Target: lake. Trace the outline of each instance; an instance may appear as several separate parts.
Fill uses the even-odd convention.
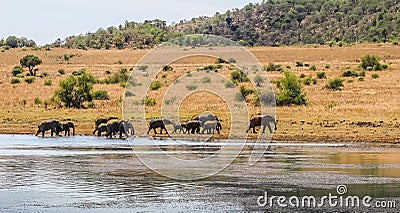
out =
[[[267,191],[269,196],[314,196],[318,198],[330,194],[339,195],[338,186],[345,186],[347,191],[343,196],[373,197],[373,201],[390,201],[397,205],[389,208],[345,207],[341,206],[336,208],[325,205],[311,209],[321,211],[337,211],[400,212],[400,149],[395,147],[379,147],[366,144],[359,145],[349,144],[306,144],[272,143],[271,147],[255,165],[249,166],[252,143],[248,144],[229,166],[216,174],[200,180],[177,180],[166,177],[150,170],[134,153],[131,146],[135,146],[135,152],[140,152],[141,156],[164,159],[162,154],[148,145],[149,138],[136,138],[132,141],[82,136],[67,138],[40,138],[29,135],[0,135],[0,212],[135,212],[139,211],[152,212],[184,212],[269,211],[309,211],[310,207],[299,207],[263,206],[257,202]],[[164,139],[158,142],[164,151],[172,155],[190,159],[203,158],[213,154],[223,142],[198,143],[187,141],[184,145]],[[195,169],[202,171],[210,169],[200,165]],[[229,151],[219,158],[230,158]],[[175,169],[173,173],[179,174],[186,171]]]

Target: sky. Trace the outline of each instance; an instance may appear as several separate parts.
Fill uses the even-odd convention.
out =
[[[151,19],[160,19],[165,20],[169,24],[185,19],[188,20],[195,17],[204,16],[212,16],[217,12],[223,13],[230,9],[237,8],[241,8],[249,3],[258,3],[262,0],[2,0],[0,3],[1,10],[0,15],[0,38],[6,38],[11,35],[33,39],[38,45],[42,45],[54,42],[58,38],[64,39],[69,36],[83,34],[96,31],[100,28],[106,28],[110,26],[117,26],[124,23],[126,20],[130,21],[141,22]]]

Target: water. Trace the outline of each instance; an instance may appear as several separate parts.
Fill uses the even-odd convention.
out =
[[[400,207],[400,156],[398,148],[381,148],[366,146],[353,146],[308,144],[302,145],[275,143],[259,162],[253,166],[249,166],[248,160],[251,149],[246,146],[244,150],[233,163],[220,173],[205,179],[193,181],[179,181],[167,178],[148,169],[134,154],[128,141],[90,137],[52,138],[39,138],[28,135],[0,135],[0,212],[111,212],[162,211],[166,212],[251,211],[309,211],[307,209],[268,207],[257,206],[257,198],[266,192],[273,195],[296,196],[337,194],[336,189],[337,185],[347,185],[349,195],[370,196],[374,199],[396,201],[396,208],[378,209],[385,212],[398,212]],[[183,148],[174,141],[163,140],[158,142],[176,156],[196,157],[213,153],[219,146],[221,142],[202,143],[190,142]],[[148,138],[135,138],[135,146],[143,146],[143,153],[153,157],[162,156],[147,147]],[[318,210],[361,211],[377,212],[377,209],[354,208],[353,209],[339,208],[334,209],[324,206]]]

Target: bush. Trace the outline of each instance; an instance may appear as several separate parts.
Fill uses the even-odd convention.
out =
[[[372,74],[372,78],[377,79],[375,78],[379,78],[379,75],[377,74]]]
[[[173,67],[169,65],[167,65],[163,67],[163,71],[173,71]]]
[[[256,75],[254,80],[257,86],[260,86],[262,82],[263,84],[264,80],[261,76],[257,74],[258,75]]]
[[[17,76],[18,74],[22,74],[23,72],[23,68],[20,66],[14,66],[12,70],[12,74],[13,76]]]
[[[118,72],[111,76],[108,76],[107,78],[102,81],[102,83],[111,84],[117,84],[123,82],[127,82],[128,78],[129,80],[128,70],[125,68],[121,68]]]
[[[86,72],[86,70],[87,69],[83,68],[72,72],[72,75],[75,76],[79,76]]]
[[[326,79],[326,73],[324,72],[317,72],[317,78],[320,79]]]
[[[367,55],[362,58],[361,57],[361,62],[360,67],[364,69],[365,70],[369,70],[380,71],[388,68],[388,66],[379,63],[379,58],[376,56],[367,54]]]
[[[301,78],[305,78],[307,76],[303,73],[299,76]]]
[[[353,70],[346,70],[342,73],[342,77],[357,77],[359,76],[357,72]]]
[[[144,104],[147,106],[155,106],[156,104],[156,100],[155,99],[150,97],[146,97],[144,101]]]
[[[225,84],[225,88],[234,88],[235,86],[235,85],[232,81],[228,80],[226,81],[225,82],[224,86]]]
[[[211,78],[209,77],[203,77],[201,80],[202,83],[211,83]]]
[[[20,80],[17,78],[12,78],[11,80],[11,84],[16,84],[20,83]]]
[[[309,69],[312,71],[316,71],[317,69],[318,68],[314,65],[312,65]]]
[[[51,86],[52,85],[52,81],[48,79],[49,80],[45,80],[44,83],[45,86]]]
[[[330,64],[326,64],[325,67],[326,69],[330,69],[331,65],[330,67]]]
[[[212,65],[204,66],[204,67],[197,70],[202,71],[200,70],[208,71],[217,71],[222,68],[222,65],[220,64],[216,64],[218,65]]]
[[[109,96],[107,91],[103,90],[96,90],[98,91],[94,91],[92,94],[93,99],[96,100],[109,100]]]
[[[148,66],[146,65],[141,65],[137,68],[142,71],[143,71],[143,72],[147,70]]]
[[[247,96],[254,93],[254,90],[246,88],[247,87],[241,86],[239,90],[242,96],[246,98]]]
[[[111,73],[111,71],[110,70],[106,70],[105,73],[106,75],[110,75]]]
[[[296,63],[296,67],[303,67],[304,65],[305,64],[301,61],[297,61]]]
[[[365,77],[366,73],[364,69],[363,71],[360,72],[359,76],[364,77]]]
[[[162,87],[162,83],[158,81],[155,81],[150,84],[150,89],[153,90],[157,90]]]
[[[20,78],[24,78],[25,76],[22,72],[21,74],[17,74],[16,77]]]
[[[89,73],[84,72],[78,76],[71,76],[64,80],[60,82],[60,88],[55,92],[54,97],[57,98],[60,102],[64,103],[65,107],[70,108],[82,108],[85,101],[92,102],[92,95],[91,90],[92,92],[93,85],[97,80]]]
[[[49,73],[45,72],[44,72],[38,77],[43,78],[49,76]]]
[[[236,63],[236,59],[232,58],[229,58],[228,61],[230,63]]]
[[[254,102],[255,106],[262,106],[260,105],[267,106],[275,106],[276,100],[275,101],[275,96],[273,92],[264,92],[258,91],[258,93],[256,93],[256,98],[255,96]]]
[[[283,70],[281,66],[282,65],[271,63],[269,63],[264,69],[264,70],[269,71],[281,71]]]
[[[342,90],[340,89],[344,86],[343,83],[344,80],[339,78],[337,78],[329,80],[325,87],[326,89],[335,90]]]
[[[186,87],[189,91],[193,91],[197,89],[197,86],[195,85],[187,85]]]
[[[42,104],[42,102],[37,96],[34,100],[34,104],[38,105],[41,104]]]
[[[279,80],[277,85],[280,91],[277,96],[277,104],[280,105],[289,105],[293,104],[298,105],[305,105],[306,103],[306,96],[304,92],[303,94],[302,87],[298,81],[296,75],[289,71],[285,71],[287,72],[284,72],[284,77]]]
[[[58,73],[61,75],[65,75],[65,70],[61,68],[62,69],[58,69]]]
[[[29,84],[34,83],[35,79],[34,77],[28,77],[24,79],[25,82]]]
[[[249,80],[246,74],[239,70],[235,70],[237,71],[233,71],[231,74],[231,78],[234,83],[237,82],[248,82]]]

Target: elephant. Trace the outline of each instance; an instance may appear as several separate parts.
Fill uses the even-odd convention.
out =
[[[198,120],[191,120],[186,123],[186,129],[185,133],[187,132],[189,134],[193,134],[198,133],[196,134],[200,133],[201,122]]]
[[[247,134],[251,128],[253,129],[253,133],[257,133],[255,129],[256,126],[263,126],[262,134],[263,132],[264,134],[267,125],[271,134],[273,132],[270,123],[273,123],[275,128],[273,129],[276,130],[277,130],[276,120],[273,116],[269,115],[257,115],[257,116],[252,118],[249,123],[249,125],[246,131]]]
[[[61,123],[62,129],[64,132],[64,136],[67,136],[67,133],[69,138],[70,135],[70,130],[72,127],[73,133],[72,133],[74,137],[75,135],[75,126],[72,122],[68,122],[66,123]]]
[[[152,128],[155,134],[158,134],[155,128],[160,128],[161,130],[160,134],[162,134],[162,131],[165,130],[167,135],[168,134],[169,134],[165,126],[166,125],[174,124],[174,123],[167,119],[152,119],[149,124],[149,128],[147,134],[149,134]]]
[[[100,137],[102,133],[102,132],[106,132],[107,134],[107,124],[102,123],[102,124],[99,125],[96,131],[97,131],[97,136]]]
[[[95,132],[98,131],[98,128],[100,124],[107,124],[107,122],[111,120],[118,119],[117,117],[110,117],[106,118],[98,118],[95,122],[95,131],[94,129],[93,134],[97,133]]]
[[[177,133],[177,131],[178,129],[180,133],[185,133],[186,129],[186,124],[180,124],[174,123],[174,129],[172,133]]]
[[[203,114],[197,115],[191,118],[193,119],[190,120],[196,120],[200,121],[200,123],[203,129],[204,129],[204,124],[208,121],[220,121],[218,117],[210,113],[205,113]]]
[[[39,126],[38,124],[38,129],[36,134],[34,135],[37,136],[38,136],[39,133],[42,133],[42,137],[44,137],[44,133],[49,130],[51,130],[51,134],[52,138],[54,133],[56,133],[57,136],[63,129],[62,126],[60,122],[55,120],[49,120],[44,122],[42,122]]]
[[[132,123],[126,120],[123,120],[124,124],[124,131],[127,136],[129,133],[132,135],[136,134],[135,133],[134,127],[133,127]]]
[[[216,130],[218,134],[220,134],[220,130],[222,130],[222,126],[220,122],[218,121],[208,121],[206,122],[205,122],[203,130],[202,129],[202,133],[203,135],[206,130],[207,132],[207,134],[214,134],[215,130]]]
[[[115,120],[109,120],[107,123],[106,129],[107,129],[106,137],[108,137],[112,138],[113,135],[117,133],[119,133],[119,137],[121,140],[123,132],[128,138],[128,131],[125,131],[125,126],[126,121],[124,120],[117,120],[113,119]]]

